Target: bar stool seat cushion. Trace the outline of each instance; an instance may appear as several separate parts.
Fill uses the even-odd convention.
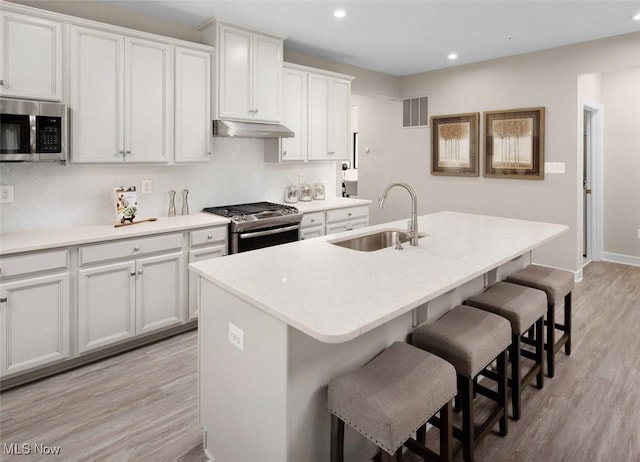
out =
[[[509,320],[511,324],[512,332],[520,336],[525,332],[540,318],[547,312],[547,296],[543,291],[536,289],[506,282],[497,282],[482,293],[469,298],[466,303],[501,316]]]
[[[328,389],[328,410],[358,431],[391,455],[420,427],[457,394],[455,368],[441,358],[402,342],[395,342],[380,354],[356,371],[344,375],[331,380]]]
[[[572,273],[568,271],[532,264],[520,271],[507,277],[507,281],[518,284],[543,290],[547,294],[548,302],[554,305],[561,301],[563,297],[572,291],[574,286],[574,277]]]
[[[458,374],[468,377],[473,378],[511,344],[511,327],[508,320],[500,316],[470,306],[460,305],[454,308],[437,320],[431,323],[421,325],[414,330],[412,340],[413,345],[431,352],[439,356],[453,364]]]

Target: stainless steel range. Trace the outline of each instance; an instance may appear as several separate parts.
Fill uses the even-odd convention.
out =
[[[201,211],[225,217],[231,220],[229,227],[229,253],[232,254],[295,241],[299,240],[302,215],[296,207],[268,202],[253,203],[215,207],[206,207]]]

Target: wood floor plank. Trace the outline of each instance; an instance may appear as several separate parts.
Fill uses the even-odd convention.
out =
[[[201,462],[205,460],[202,448],[202,431],[197,420],[197,333],[189,332],[135,350],[0,393],[0,460],[26,462],[34,460],[59,461],[160,461]],[[639,462],[640,455],[640,268],[601,262],[586,266],[583,281],[577,284],[573,296],[573,355],[567,358],[562,351],[557,356],[556,377],[546,380],[543,391],[529,385],[523,392],[523,416],[519,422],[510,422],[508,438],[500,438],[496,432],[489,435],[476,450],[476,461],[507,462]],[[59,456],[8,455],[3,444],[39,444],[62,447]],[[437,449],[437,431],[428,434],[428,442]],[[453,460],[462,461],[462,449],[456,444]],[[409,456],[406,460],[417,462],[420,458]]]

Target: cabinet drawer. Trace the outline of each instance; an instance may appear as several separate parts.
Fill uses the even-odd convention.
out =
[[[354,207],[332,210],[326,212],[326,219],[327,223],[331,223],[358,218],[368,217],[368,206],[357,206],[359,207]]]
[[[69,254],[67,249],[58,250],[43,252],[37,252],[13,256],[8,256],[0,258],[0,277],[7,277],[37,272],[68,268],[68,256]]]
[[[310,227],[319,226],[324,225],[325,220],[324,219],[324,212],[317,212],[313,213],[304,214],[300,224],[302,229]]]
[[[190,247],[198,246],[226,240],[227,236],[227,226],[222,226],[218,227],[213,227],[189,232],[189,241]]]
[[[141,255],[163,251],[178,250],[182,248],[182,234],[171,234],[154,237],[150,237],[137,239],[121,240],[103,244],[91,245],[79,248],[79,264],[84,265],[97,262],[117,259],[129,257],[137,257]]]

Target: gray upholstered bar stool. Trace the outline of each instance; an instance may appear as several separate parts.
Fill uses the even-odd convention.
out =
[[[522,270],[508,277],[506,281],[542,290],[547,294],[546,344],[545,347],[547,351],[547,369],[549,378],[555,375],[555,355],[563,346],[567,355],[571,355],[571,337],[572,323],[571,319],[572,299],[571,295],[574,285],[574,277],[571,272],[563,270],[531,264]],[[556,323],[555,318],[555,306],[564,298],[564,324]],[[556,341],[555,334],[556,329],[564,332]]]
[[[506,355],[511,342],[511,327],[505,318],[470,306],[458,305],[436,321],[418,326],[413,332],[412,343],[416,346],[439,356],[453,364],[456,370],[458,392],[461,403],[463,425],[461,429],[454,427],[453,436],[462,441],[464,461],[470,462],[474,461],[474,448],[498,422],[501,436],[506,436],[508,432],[508,401]],[[474,391],[496,402],[496,406],[492,413],[476,428],[474,413]],[[498,391],[496,392],[475,382],[476,377],[491,363],[497,359]],[[437,419],[431,419],[430,423],[439,426]]]
[[[521,393],[523,388],[536,378],[538,388],[542,389],[544,382],[544,344],[543,321],[547,306],[546,294],[540,290],[506,282],[497,282],[482,293],[469,298],[465,303],[483,310],[491,312],[504,317],[511,323],[512,337],[510,350],[511,368],[511,378],[509,382],[512,392],[512,411],[514,420],[519,420],[521,416]],[[521,370],[521,356],[535,361],[523,378]],[[535,346],[535,353],[522,348],[522,342]],[[533,340],[528,339],[525,335],[535,325]],[[490,377],[495,373],[490,372],[486,375]]]
[[[452,365],[438,357],[402,342],[396,342],[358,370],[331,380],[328,387],[328,409],[331,413],[331,461],[343,461],[344,423],[348,424],[382,449],[383,460],[394,461],[401,460],[402,446],[406,446],[423,457],[435,457],[442,461],[450,461],[452,457],[452,399],[456,393],[456,374]],[[440,434],[440,456],[424,447],[425,427],[427,420],[439,412],[444,426]],[[418,430],[419,442],[411,437]]]

